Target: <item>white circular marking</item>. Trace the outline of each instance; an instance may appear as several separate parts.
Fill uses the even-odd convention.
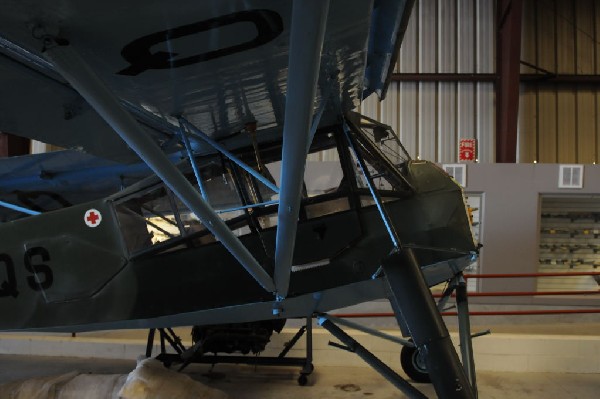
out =
[[[85,212],[84,219],[85,224],[89,227],[93,228],[99,226],[102,220],[102,216],[100,212],[98,210],[94,209],[90,209]]]

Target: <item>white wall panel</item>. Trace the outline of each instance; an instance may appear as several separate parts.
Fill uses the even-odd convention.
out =
[[[438,124],[437,128],[438,136],[437,161],[443,163],[453,163],[457,158],[457,121],[456,98],[457,94],[456,89],[456,83],[452,82],[438,83]]]
[[[475,47],[476,67],[475,72],[482,73],[489,73],[495,70],[494,62],[495,60],[495,32],[496,28],[495,19],[495,11],[496,1],[485,0],[483,1],[475,1],[475,25],[476,29],[475,33],[476,49]]]
[[[490,163],[495,161],[495,102],[494,85],[491,83],[477,83],[476,108],[476,128],[478,148],[478,161],[483,162]]]
[[[475,55],[476,51],[475,42],[475,3],[471,0],[459,0],[457,3],[457,29],[458,33],[457,38],[457,72],[462,73],[466,73],[475,71]]]
[[[456,21],[457,9],[456,3],[447,1],[443,1],[439,3],[438,14],[438,47],[438,65],[437,72],[446,73],[456,72],[457,56],[457,25]]]
[[[419,83],[419,98],[418,96],[419,110],[418,116],[419,120],[418,129],[419,150],[416,156],[421,159],[437,160],[436,146],[437,130],[437,83],[425,82],[427,83]]]
[[[420,0],[418,2],[417,13],[413,12],[412,17],[418,16],[418,45],[419,59],[418,72],[429,73],[433,73],[437,72],[437,56],[438,52],[437,45],[437,0]]]
[[[371,118],[378,120],[380,119],[379,109],[380,103],[376,95],[371,95],[361,103],[360,113]]]
[[[458,139],[467,138],[477,138],[477,134],[475,96],[476,83],[460,82],[457,85],[457,121]]]
[[[419,121],[419,108],[418,104],[419,88],[418,84],[414,82],[401,82],[403,83],[393,85],[395,94],[399,99],[399,126],[392,126],[395,130],[405,148],[411,157],[416,158],[419,149],[418,144],[418,134],[417,136]]]
[[[418,70],[418,56],[419,40],[418,29],[419,25],[417,16],[418,14],[419,3],[416,2],[413,9],[401,46],[398,60],[397,60],[395,72],[403,73],[414,72]]]

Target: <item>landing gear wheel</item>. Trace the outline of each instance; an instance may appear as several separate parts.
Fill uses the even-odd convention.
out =
[[[402,369],[413,381],[421,383],[430,383],[431,381],[426,365],[425,357],[420,352],[417,347],[403,346],[400,357]]]
[[[300,386],[304,386],[307,384],[308,380],[308,375],[312,374],[314,370],[314,366],[312,362],[308,363],[304,366],[298,379],[298,383]]]

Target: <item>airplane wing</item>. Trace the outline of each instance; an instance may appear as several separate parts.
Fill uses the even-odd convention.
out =
[[[139,159],[96,112],[60,75],[42,55],[44,35],[68,38],[69,42],[116,95],[124,107],[138,120],[145,130],[166,153],[179,149],[177,115],[184,114],[191,123],[213,138],[221,141],[230,148],[251,143],[246,135],[238,134],[248,122],[257,121],[260,142],[281,136],[286,96],[292,1],[245,0],[239,1],[157,0],[151,2],[140,0],[89,2],[66,0],[51,6],[40,0],[1,0],[0,8],[0,130],[121,162],[134,162]],[[315,108],[331,90],[337,91],[343,112],[356,108],[363,97],[374,92],[384,95],[400,41],[408,19],[410,1],[374,0],[333,0],[330,5],[320,67],[320,78]],[[341,108],[329,106],[321,119],[322,126],[331,123],[338,117]],[[201,143],[195,143],[198,151],[202,153]]]

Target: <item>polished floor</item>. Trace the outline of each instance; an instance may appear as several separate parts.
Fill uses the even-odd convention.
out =
[[[321,366],[317,364],[307,386],[300,386],[296,383],[298,372],[297,368],[237,366],[218,365],[211,370],[209,366],[197,365],[190,366],[185,372],[195,379],[229,394],[231,398],[243,399],[300,398],[345,398],[349,399],[373,397],[378,399],[399,398],[405,397],[369,367],[343,367]],[[478,377],[479,397],[488,399],[529,398],[559,399],[570,398],[597,398],[600,391],[600,375],[596,374],[510,373],[506,372],[479,372]],[[61,374],[70,372],[108,374],[128,374],[135,366],[135,362],[123,360],[108,360],[5,355],[0,355],[0,384],[24,379]],[[435,393],[430,385],[416,384],[418,388],[429,397],[436,398]],[[81,397],[92,397],[82,391]]]

